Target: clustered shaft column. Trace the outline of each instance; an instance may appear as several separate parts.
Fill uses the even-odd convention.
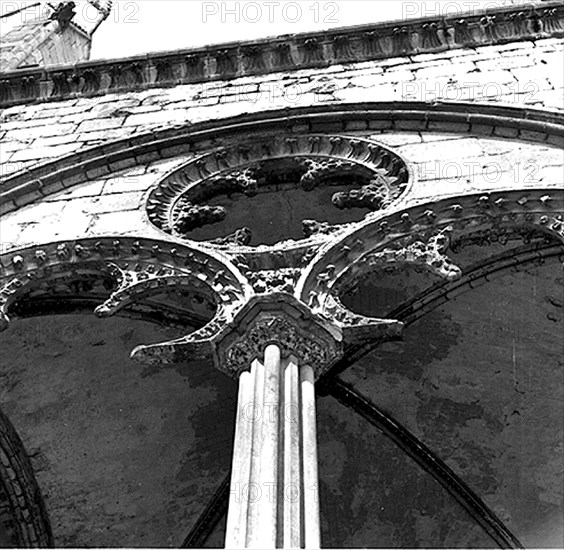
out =
[[[342,330],[324,317],[316,315],[301,301],[286,293],[253,296],[237,313],[227,327],[213,339],[214,360],[218,369],[239,379],[239,394],[225,544],[227,548],[320,548],[320,534],[315,399],[314,383],[342,356]]]
[[[295,355],[282,356],[282,346],[270,343],[266,346],[263,356],[253,361],[250,370],[241,373],[239,383],[239,394],[226,539],[226,548],[320,548],[320,538],[314,380],[314,370],[309,364],[300,365]]]

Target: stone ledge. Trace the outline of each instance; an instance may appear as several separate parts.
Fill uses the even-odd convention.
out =
[[[250,76],[382,59],[400,56],[408,56],[530,40],[564,37],[564,5],[556,0],[552,0],[539,6],[512,6],[468,16],[427,18],[334,29],[329,31],[281,36],[264,40],[230,43],[202,48],[150,54],[128,58],[85,62],[70,66],[53,67],[48,70],[25,70],[3,74],[0,83],[0,106],[50,101],[87,96],[97,96],[112,93],[232,79],[244,76]]]

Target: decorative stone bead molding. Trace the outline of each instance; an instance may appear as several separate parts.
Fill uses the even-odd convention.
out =
[[[166,176],[149,195],[147,206],[148,218],[159,228],[175,236],[190,237],[190,230],[223,220],[228,214],[223,206],[209,206],[201,203],[220,196],[239,192],[251,196],[271,187],[300,187],[308,193],[321,186],[341,185],[349,181],[352,189],[346,193],[339,192],[333,195],[333,204],[339,208],[362,207],[377,210],[388,206],[401,197],[408,185],[410,175],[406,163],[400,156],[371,140],[338,135],[306,134],[307,135],[262,136],[260,140],[249,141],[220,149],[192,159]]]
[[[9,323],[8,313],[10,306],[31,290],[50,281],[75,281],[93,274],[104,276],[115,283],[115,289],[104,303],[97,308],[96,313],[100,316],[112,315],[136,300],[164,292],[168,289],[186,289],[200,302],[204,300],[211,312],[217,309],[216,316],[223,315],[235,308],[249,291],[242,277],[227,259],[220,259],[211,254],[177,244],[151,240],[118,237],[51,243],[0,255],[0,328],[5,329]]]
[[[510,235],[524,236],[541,233],[558,242],[564,242],[564,192],[556,188],[497,192],[459,196],[449,199],[385,213],[363,223],[362,227],[349,231],[346,235],[320,250],[297,284],[296,295],[300,295],[315,312],[323,313],[328,304],[330,294],[337,295],[360,276],[367,269],[378,268],[398,262],[424,265],[449,280],[456,280],[462,273],[444,255],[448,234],[455,249],[475,242],[491,231],[499,237],[485,237],[483,245],[498,240],[501,234],[505,240]],[[429,235],[419,245],[422,235]]]
[[[44,101],[209,81],[231,79],[237,77],[324,66],[340,63],[360,62],[398,56],[406,56],[460,48],[564,36],[564,5],[555,0],[536,6],[521,6],[499,7],[480,14],[449,16],[359,26],[250,42],[232,43],[219,46],[162,54],[156,53],[121,61],[110,60],[80,63],[70,67],[58,67],[45,71],[29,70],[5,73],[0,81],[0,106],[37,101]]]
[[[141,159],[164,159],[186,154],[201,154],[209,150],[211,141],[213,146],[222,147],[237,140],[247,140],[250,131],[257,133],[296,135],[324,133],[337,134],[349,131],[370,130],[447,132],[479,136],[510,137],[524,141],[564,147],[564,116],[557,113],[547,113],[534,109],[530,109],[458,103],[386,102],[316,106],[244,115],[225,120],[208,122],[154,131],[101,145],[26,169],[3,179],[0,188],[0,214],[7,213],[63,190],[129,166]]]

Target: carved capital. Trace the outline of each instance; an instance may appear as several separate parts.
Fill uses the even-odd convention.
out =
[[[318,377],[329,369],[342,355],[342,335],[340,329],[320,316],[313,314],[304,304],[287,294],[280,293],[253,298],[238,312],[229,328],[222,332],[213,343],[216,365],[218,369],[232,376],[237,376],[242,372],[249,369],[253,360],[262,356],[266,347],[271,343],[279,346],[283,356],[296,356],[300,364],[311,366]]]

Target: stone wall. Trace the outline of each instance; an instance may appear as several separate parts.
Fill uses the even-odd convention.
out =
[[[555,146],[452,134],[413,132],[386,132],[366,135],[387,145],[411,161],[417,181],[408,195],[408,204],[460,194],[484,192],[501,189],[546,187],[558,191],[562,185],[562,168],[564,161],[561,149]],[[2,221],[2,242],[5,249],[28,246],[37,243],[109,235],[138,236],[158,238],[168,238],[161,231],[147,222],[145,208],[148,190],[172,169],[192,157],[184,155],[179,158],[142,164],[79,185],[73,190],[56,193],[42,201],[5,215]]]
[[[251,138],[285,139],[314,134],[367,138],[400,155],[409,168],[410,182],[392,210],[424,209],[416,224],[431,226],[436,213],[426,206],[448,198],[453,218],[464,208],[467,218],[491,215],[490,231],[452,253],[452,260],[470,273],[462,288],[446,289],[440,306],[407,327],[404,343],[387,345],[357,362],[341,376],[387,409],[442,457],[529,546],[559,546],[561,542],[562,495],[556,460],[562,442],[561,369],[558,337],[562,323],[557,239],[562,237],[562,214],[555,210],[541,220],[539,212],[561,205],[564,160],[562,38],[548,36],[546,20],[544,28],[512,40],[510,34],[462,46],[441,30],[438,44],[420,31],[411,47],[396,52],[398,34],[386,26],[385,48],[368,60],[343,60],[343,40],[323,42],[323,48],[342,60],[331,65],[314,57],[309,65],[220,79],[215,60],[201,82],[170,81],[168,69],[151,57],[152,82],[124,83],[87,93],[72,91],[72,70],[83,76],[84,66],[61,68],[41,75],[41,95],[19,98],[0,93],[1,203],[0,239],[3,275],[51,261],[42,246],[53,256],[60,254],[53,243],[72,241],[78,245],[60,251],[77,259],[86,238],[90,253],[100,242],[106,256],[126,245],[139,250],[137,239],[170,244],[168,256],[185,241],[152,225],[146,208],[151,190],[185,163],[222,147],[242,145]],[[2,371],[1,406],[20,434],[45,497],[56,544],[63,546],[179,546],[229,470],[237,385],[204,361],[189,360],[166,368],[141,366],[128,359],[132,347],[177,337],[204,323],[147,323],[145,303],[115,319],[97,320],[83,309],[63,318],[60,304],[41,302],[50,293],[69,298],[74,290],[56,279],[32,289],[46,317],[16,319],[1,339],[10,361]],[[327,392],[318,401],[323,542],[325,546],[402,545],[488,546],[492,543],[448,493],[379,433],[343,410]],[[362,276],[362,284],[339,296],[358,315],[386,316],[436,282],[436,275],[413,275],[408,271]],[[258,207],[275,212],[276,231],[290,236],[309,205],[282,193],[240,198],[237,222],[259,223]],[[490,283],[489,256],[513,250],[533,256],[527,266],[503,271],[505,277]],[[273,265],[282,251],[333,246],[315,235],[299,244],[289,239],[270,251]],[[360,219],[336,233],[369,226],[390,213],[359,208]],[[496,232],[509,202],[507,218],[539,223],[522,232]],[[112,287],[99,279],[90,297],[106,299]],[[239,250],[216,245],[211,251],[234,261]],[[307,50],[305,37],[293,37],[291,55]],[[101,63],[102,71],[130,66],[139,60]],[[221,544],[224,529],[220,521],[209,543]],[[183,300],[182,292],[174,290],[165,305]],[[319,202],[319,221],[334,207]],[[263,245],[259,227],[249,245]],[[18,88],[12,73],[1,84]],[[406,228],[414,223],[409,214],[402,218]],[[250,259],[259,248],[243,250]],[[387,220],[377,230],[385,236]],[[15,311],[26,316],[25,304]],[[154,244],[153,257],[163,251]]]
[[[78,152],[111,140],[124,139],[157,129],[225,118],[246,113],[259,113],[266,110],[357,102],[429,101],[486,103],[561,112],[564,86],[561,61],[564,45],[561,39],[539,40],[463,49],[367,62],[220,81],[120,93],[111,93],[102,96],[9,107],[1,111],[3,160],[0,169],[4,177],[34,165]]]

